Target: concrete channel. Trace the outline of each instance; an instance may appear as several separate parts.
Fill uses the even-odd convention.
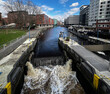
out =
[[[14,47],[13,49],[11,48],[12,49],[10,53],[8,50],[8,54],[7,51],[7,50],[2,53],[3,54],[8,55],[6,56],[2,59],[0,61],[0,94],[20,94],[20,91],[23,85],[24,80],[24,76],[25,70],[24,71],[25,66],[24,68],[26,62],[29,60],[29,57],[35,46],[37,42],[37,40],[43,31],[51,27],[45,27],[43,28],[39,28],[33,32],[31,32],[30,38],[26,38],[24,42],[24,38],[22,42],[18,43],[18,45],[17,45],[18,47]],[[16,41],[15,45],[17,43]],[[13,44],[12,47],[14,46]],[[7,54],[5,54],[6,52]]]

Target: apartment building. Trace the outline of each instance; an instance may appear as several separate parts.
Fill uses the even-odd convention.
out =
[[[110,31],[110,0],[90,0],[90,4],[89,17],[89,25],[91,25],[95,27],[96,27],[96,29],[100,30],[98,29],[103,30]]]
[[[89,15],[89,25],[95,26],[96,25],[96,21],[98,18],[99,5],[99,1],[101,0],[90,0],[90,4]]]
[[[99,4],[99,8],[98,19],[96,22],[96,29],[98,30],[105,31],[109,31],[110,33],[110,0],[100,0]]]

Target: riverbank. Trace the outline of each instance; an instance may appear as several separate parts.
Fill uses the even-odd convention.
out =
[[[38,28],[34,30],[32,30],[29,32],[28,32],[23,36],[19,38],[18,38],[14,41],[5,47],[4,46],[1,50],[0,48],[0,59],[1,59],[8,55],[12,52],[23,43],[26,39],[30,37],[31,38],[36,38],[36,36],[37,36],[39,32],[45,31],[47,29],[51,27],[46,27],[44,28]]]
[[[42,28],[44,29],[39,29],[31,31],[30,34],[30,39],[29,37],[28,39],[29,35],[28,33],[27,35],[23,41],[22,40],[23,44],[19,44],[20,46],[17,45],[17,46],[14,51],[14,48],[13,50],[8,56],[6,52],[8,51],[6,50],[3,51],[5,52],[1,52],[0,56],[3,56],[5,54],[6,56],[2,59],[0,61],[0,80],[1,78],[0,83],[0,88],[4,88],[5,87],[10,77],[11,77],[12,77],[12,74],[9,78],[8,74],[9,75],[10,73],[14,73],[13,72],[12,72],[14,68],[14,72],[20,67],[21,67],[22,64],[22,68],[24,66],[26,61],[28,60],[30,53],[34,48],[37,42],[37,38],[39,37],[41,32],[44,32],[42,31],[48,29],[46,28]],[[20,42],[20,39],[18,42],[17,40],[14,46],[14,44],[10,46],[11,48],[15,46],[16,44]],[[10,49],[7,48],[9,52]],[[15,75],[17,75],[16,73]]]
[[[9,42],[18,38],[26,34],[26,30],[14,29],[0,29],[0,48],[2,48],[5,43],[5,46],[9,44]]]

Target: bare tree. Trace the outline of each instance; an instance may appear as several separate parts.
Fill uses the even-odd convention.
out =
[[[24,26],[28,23],[35,23],[35,18],[34,20],[35,16],[34,15],[42,13],[41,12],[41,8],[34,4],[32,1],[28,0],[7,0],[5,4],[4,5],[5,9],[9,12],[8,15],[9,17],[10,15],[9,19],[10,21],[8,22],[12,23],[12,22],[17,24],[20,28]]]

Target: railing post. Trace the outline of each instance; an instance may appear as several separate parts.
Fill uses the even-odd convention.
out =
[[[108,69],[110,73],[110,57],[109,59],[109,69]]]

